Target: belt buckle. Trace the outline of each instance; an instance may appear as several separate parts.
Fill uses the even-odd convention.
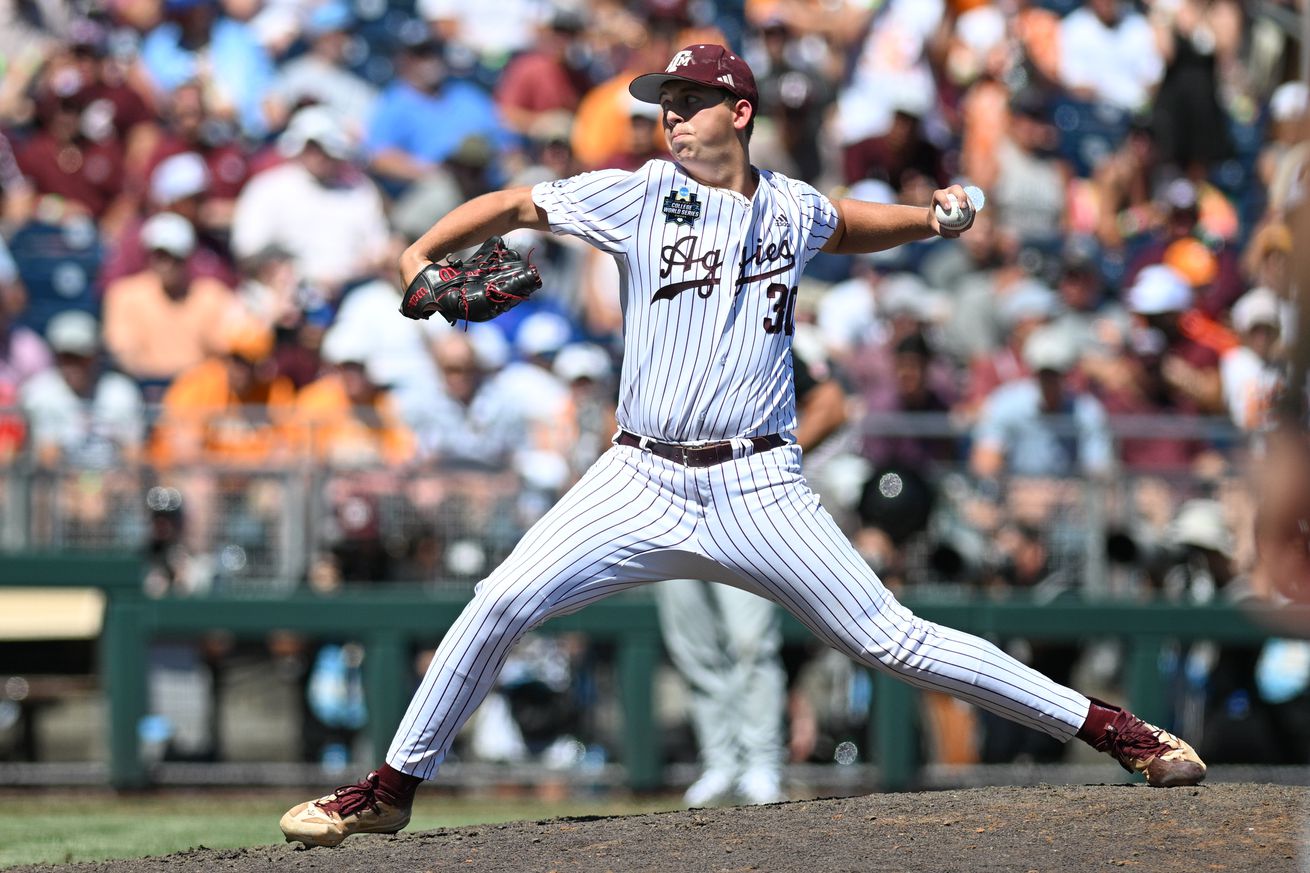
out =
[[[679,456],[678,462],[684,466],[691,466],[689,458],[689,448],[683,444],[676,444],[675,448]]]

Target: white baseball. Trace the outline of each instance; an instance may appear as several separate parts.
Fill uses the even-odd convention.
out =
[[[976,211],[980,211],[985,203],[985,196],[980,188],[972,185],[965,188],[966,199],[962,204],[954,194],[947,195],[952,208],[948,211],[944,210],[940,204],[935,205],[935,213],[941,228],[949,230],[962,230],[968,227],[971,222]]]

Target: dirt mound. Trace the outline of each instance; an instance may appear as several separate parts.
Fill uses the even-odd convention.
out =
[[[692,871],[931,871],[935,873],[998,871],[1101,871],[1121,868],[1158,873],[1196,873],[1200,871],[1256,871],[1278,873],[1310,869],[1306,839],[1309,788],[1253,784],[1217,784],[1195,788],[1160,790],[1140,785],[1045,786],[877,795],[787,803],[764,807],[715,809],[633,816],[561,819],[456,828],[392,836],[356,836],[334,850],[304,850],[283,845],[237,850],[198,849],[160,858],[26,869],[126,873],[169,870],[252,870],[411,871],[651,871],[657,873]]]

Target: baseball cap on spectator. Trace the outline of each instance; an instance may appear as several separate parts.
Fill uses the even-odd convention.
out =
[[[612,368],[609,356],[602,347],[591,343],[570,343],[561,349],[554,362],[552,368],[555,374],[567,382],[573,382],[582,379],[588,379],[594,382],[602,382],[610,373]]]
[[[659,106],[636,98],[628,94],[628,113],[629,117],[638,118],[644,118],[652,120],[658,120],[661,115],[661,110]]]
[[[80,310],[65,310],[52,317],[46,328],[46,337],[51,350],[57,354],[73,355],[83,357],[93,357],[99,349],[99,334],[97,321],[91,314]]]
[[[515,334],[514,345],[519,355],[525,358],[556,353],[568,343],[572,334],[572,329],[568,320],[562,316],[550,311],[540,311],[526,317],[520,324]]]
[[[1066,239],[1061,251],[1060,267],[1064,273],[1095,273],[1099,272],[1097,264],[1098,246],[1094,237],[1086,234],[1071,234]]]
[[[1175,241],[1166,248],[1163,257],[1163,263],[1177,272],[1194,288],[1208,285],[1214,281],[1218,271],[1218,260],[1205,244],[1191,236]]]
[[[1078,358],[1078,352],[1064,331],[1051,327],[1043,327],[1033,331],[1024,342],[1022,356],[1024,363],[1031,372],[1053,371],[1059,373],[1065,373],[1072,369]]]
[[[1169,312],[1180,312],[1189,309],[1193,303],[1193,292],[1186,279],[1171,267],[1161,264],[1157,264],[1142,268],[1127,295],[1127,306],[1130,311],[1144,315],[1151,315]]]
[[[685,47],[675,54],[663,72],[645,74],[637,77],[629,85],[629,92],[638,99],[648,103],[659,104],[661,88],[669,81],[684,81],[724,90],[757,106],[759,101],[755,77],[746,62],[722,45],[697,44]]]
[[[896,203],[896,194],[893,188],[886,182],[880,179],[861,179],[850,186],[847,193],[850,198],[866,202],[875,203],[892,204]]]
[[[339,0],[327,0],[314,7],[305,24],[305,31],[308,36],[315,37],[328,33],[349,30],[354,22],[354,16],[348,4]]]
[[[1307,86],[1303,81],[1291,81],[1281,85],[1272,92],[1269,105],[1272,118],[1277,122],[1283,122],[1295,120],[1305,113],[1310,102]]]
[[[1194,211],[1198,209],[1199,195],[1195,186],[1192,182],[1184,178],[1180,178],[1170,181],[1163,189],[1161,199],[1172,211]]]
[[[1266,287],[1258,287],[1246,293],[1234,303],[1231,313],[1233,328],[1244,335],[1260,324],[1279,328],[1281,323],[1281,306],[1276,293]]]
[[[379,386],[386,385],[385,377],[377,363],[377,356],[371,354],[373,347],[367,335],[359,331],[345,328],[338,324],[328,329],[323,338],[320,350],[321,359],[326,363],[339,366],[349,364],[359,365],[363,368],[370,381]]]
[[[1177,546],[1192,546],[1218,552],[1231,558],[1233,551],[1233,537],[1225,520],[1223,507],[1218,501],[1211,499],[1193,499],[1185,502],[1168,528],[1167,535],[1170,542]]]
[[[150,197],[156,204],[167,206],[202,193],[209,188],[209,173],[204,160],[198,153],[186,152],[171,156],[160,162],[151,174],[150,181]]]
[[[353,151],[349,136],[341,123],[329,109],[321,106],[309,106],[298,111],[291,119],[279,141],[279,147],[283,154],[289,157],[299,155],[308,143],[314,142],[330,157],[340,160],[349,159]]]
[[[228,354],[252,364],[257,364],[265,360],[272,354],[274,346],[274,332],[270,327],[251,321],[241,321],[230,326],[225,332],[224,340]]]
[[[1046,320],[1054,317],[1060,309],[1060,301],[1058,295],[1049,287],[1034,279],[1028,279],[1019,283],[1000,304],[999,315],[1006,326],[1011,327],[1027,319],[1035,319]]]
[[[101,23],[89,18],[76,18],[69,22],[67,31],[69,47],[75,50],[84,50],[96,55],[103,54],[108,41],[108,31]]]
[[[162,212],[151,217],[142,225],[141,240],[147,251],[163,251],[180,259],[188,257],[195,250],[196,240],[194,230],[189,221],[176,213]]]
[[[927,320],[929,311],[926,299],[930,291],[925,282],[915,274],[902,272],[889,275],[879,283],[876,293],[879,312],[886,317],[907,316],[916,320],[923,321]]]

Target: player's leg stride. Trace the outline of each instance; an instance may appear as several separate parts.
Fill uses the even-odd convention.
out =
[[[360,782],[338,788],[333,793],[321,798],[296,805],[285,813],[280,822],[280,827],[288,842],[299,842],[308,847],[332,847],[340,844],[347,836],[357,833],[397,833],[409,823],[415,790],[422,780],[395,770],[385,764],[378,770],[370,773]]]
[[[299,842],[308,847],[335,847],[353,833],[396,833],[408,824],[415,791],[422,780],[384,765],[357,783],[337,789],[330,795],[296,805],[281,818],[280,826],[288,842]],[[1206,766],[1188,742],[1146,722],[1126,710],[1092,698],[1089,713],[1076,737],[1116,759],[1127,771],[1144,774],[1149,785],[1156,787],[1178,787],[1196,785],[1205,778]]]

